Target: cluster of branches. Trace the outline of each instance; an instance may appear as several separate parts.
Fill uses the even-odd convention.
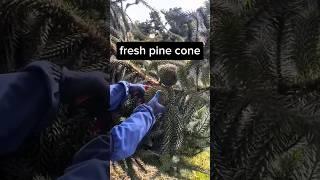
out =
[[[110,54],[109,34],[106,22],[107,8],[107,4],[104,0],[94,2],[71,0],[39,0],[33,1],[15,0],[13,1],[2,1],[0,6],[1,8],[0,26],[1,38],[1,72],[13,71],[18,68],[22,67],[33,59],[48,60],[53,61],[56,63],[76,68],[100,61],[108,61]],[[111,48],[111,53],[115,52]]]
[[[319,159],[320,138],[318,129],[320,125],[319,112],[319,41],[320,3],[315,0],[307,0],[303,1],[295,0],[284,1],[280,0],[246,1],[223,1],[217,0],[212,3],[212,11],[214,12],[213,23],[212,49],[214,54],[211,72],[212,77],[213,111],[212,136],[213,142],[212,154],[214,162],[212,173],[214,179],[319,179],[320,172]]]

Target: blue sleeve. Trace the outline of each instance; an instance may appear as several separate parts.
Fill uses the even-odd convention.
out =
[[[109,180],[110,178],[109,165],[109,161],[104,161],[97,159],[90,159],[74,165],[68,168],[63,176],[59,177],[58,180]]]
[[[0,112],[1,116],[0,137],[0,154],[4,154],[15,151],[23,142],[27,137],[33,134],[36,135],[49,124],[51,119],[55,116],[60,99],[59,84],[60,73],[56,70],[55,65],[45,62],[37,62],[26,67],[23,72],[20,72],[0,75]],[[109,135],[100,136],[92,140],[75,155],[73,163],[70,167],[66,169],[65,174],[59,178],[65,180],[78,179],[108,179],[109,175],[109,160],[118,160],[126,158],[132,155],[139,143],[154,123],[154,119],[151,108],[145,105],[141,105],[135,109],[135,112],[126,120],[111,130]],[[116,109],[119,105],[125,101],[128,95],[128,87],[126,82],[121,82],[112,86],[110,102],[112,106],[110,110]]]
[[[112,128],[111,133],[113,144],[112,149],[111,160],[116,161],[121,160],[130,156],[134,153],[139,143],[146,134],[151,128],[155,122],[155,119],[152,112],[151,108],[144,104],[137,107],[132,115],[127,119],[120,124]]]
[[[129,92],[129,86],[127,82],[125,81],[120,81],[119,83],[111,85],[110,86],[110,106],[108,110],[111,111],[118,109],[120,105],[124,103],[127,100]]]
[[[41,63],[36,66],[32,65],[27,66],[23,72],[4,74],[0,74],[0,116],[1,114],[0,123],[1,121],[0,130],[0,155],[13,152],[21,145],[26,138],[39,133],[45,127],[56,113],[59,100],[59,91],[57,79],[59,78],[58,73],[54,73],[58,76],[50,75],[48,73],[52,73],[54,68],[45,63]]]
[[[109,160],[116,161],[124,159],[132,155],[135,151],[138,145],[142,139],[151,128],[155,121],[152,111],[150,107],[146,105],[141,105],[136,108],[134,113],[127,119],[120,124],[112,128],[111,132],[107,135],[101,135],[91,141],[86,145],[76,154],[74,158],[73,165],[66,169],[65,174],[58,180],[67,180],[80,179],[78,180],[90,179],[99,180],[110,179],[109,164]]]
[[[110,179],[109,162],[111,150],[111,146],[112,142],[111,136],[107,135],[100,135],[92,140],[84,146],[75,154],[72,165],[66,169],[64,175],[57,179],[60,180],[75,180],[73,179],[81,180],[85,180],[89,179],[96,180],[106,180]]]

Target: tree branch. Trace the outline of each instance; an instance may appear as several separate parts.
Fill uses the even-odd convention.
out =
[[[316,78],[318,79],[309,80],[307,81],[294,84],[284,84],[286,83],[279,84],[276,86],[272,88],[271,88],[267,90],[272,90],[276,91],[280,94],[283,95],[300,95],[313,92],[320,91],[320,78]],[[246,88],[244,87],[230,89],[230,88],[223,87],[219,87],[215,88],[216,87],[210,87],[212,88],[208,88],[215,94],[227,94],[232,93],[236,91],[242,92],[246,91]]]
[[[141,77],[146,80],[153,85],[159,85],[160,83],[159,81],[154,78],[150,76],[149,76],[140,70],[139,68],[129,61],[123,60],[112,60],[111,58],[110,63],[113,64],[119,64],[124,66],[129,69],[133,72],[135,72],[137,76]]]

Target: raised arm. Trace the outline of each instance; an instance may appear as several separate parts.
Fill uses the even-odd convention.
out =
[[[109,108],[109,85],[104,79],[104,74],[99,72],[78,72],[69,70],[66,68],[62,68],[54,64],[44,61],[37,61],[30,64],[20,72],[4,74],[0,74],[0,113],[1,117],[0,122],[0,155],[16,151],[26,138],[37,135],[51,123],[57,112],[58,107],[61,102],[65,102],[71,104],[75,104],[81,100],[90,101],[91,106],[90,109],[92,116],[98,117],[104,114],[103,112]]]
[[[135,152],[138,145],[142,139],[152,127],[155,122],[155,116],[158,116],[166,110],[162,105],[158,103],[159,93],[157,93],[147,104],[143,104],[137,107],[129,118],[125,120],[120,124],[112,128],[109,134],[100,136],[91,141],[82,148],[74,157],[73,165],[66,169],[65,175],[58,180],[85,179],[93,179],[98,180],[109,179],[109,160],[116,161],[130,157]]]

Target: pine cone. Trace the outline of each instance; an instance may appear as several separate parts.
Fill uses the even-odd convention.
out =
[[[159,68],[159,74],[158,72],[160,79],[160,83],[164,84],[166,86],[172,86],[176,83],[178,79],[177,78],[177,66],[176,66],[172,64],[167,64],[163,65],[160,65]]]

